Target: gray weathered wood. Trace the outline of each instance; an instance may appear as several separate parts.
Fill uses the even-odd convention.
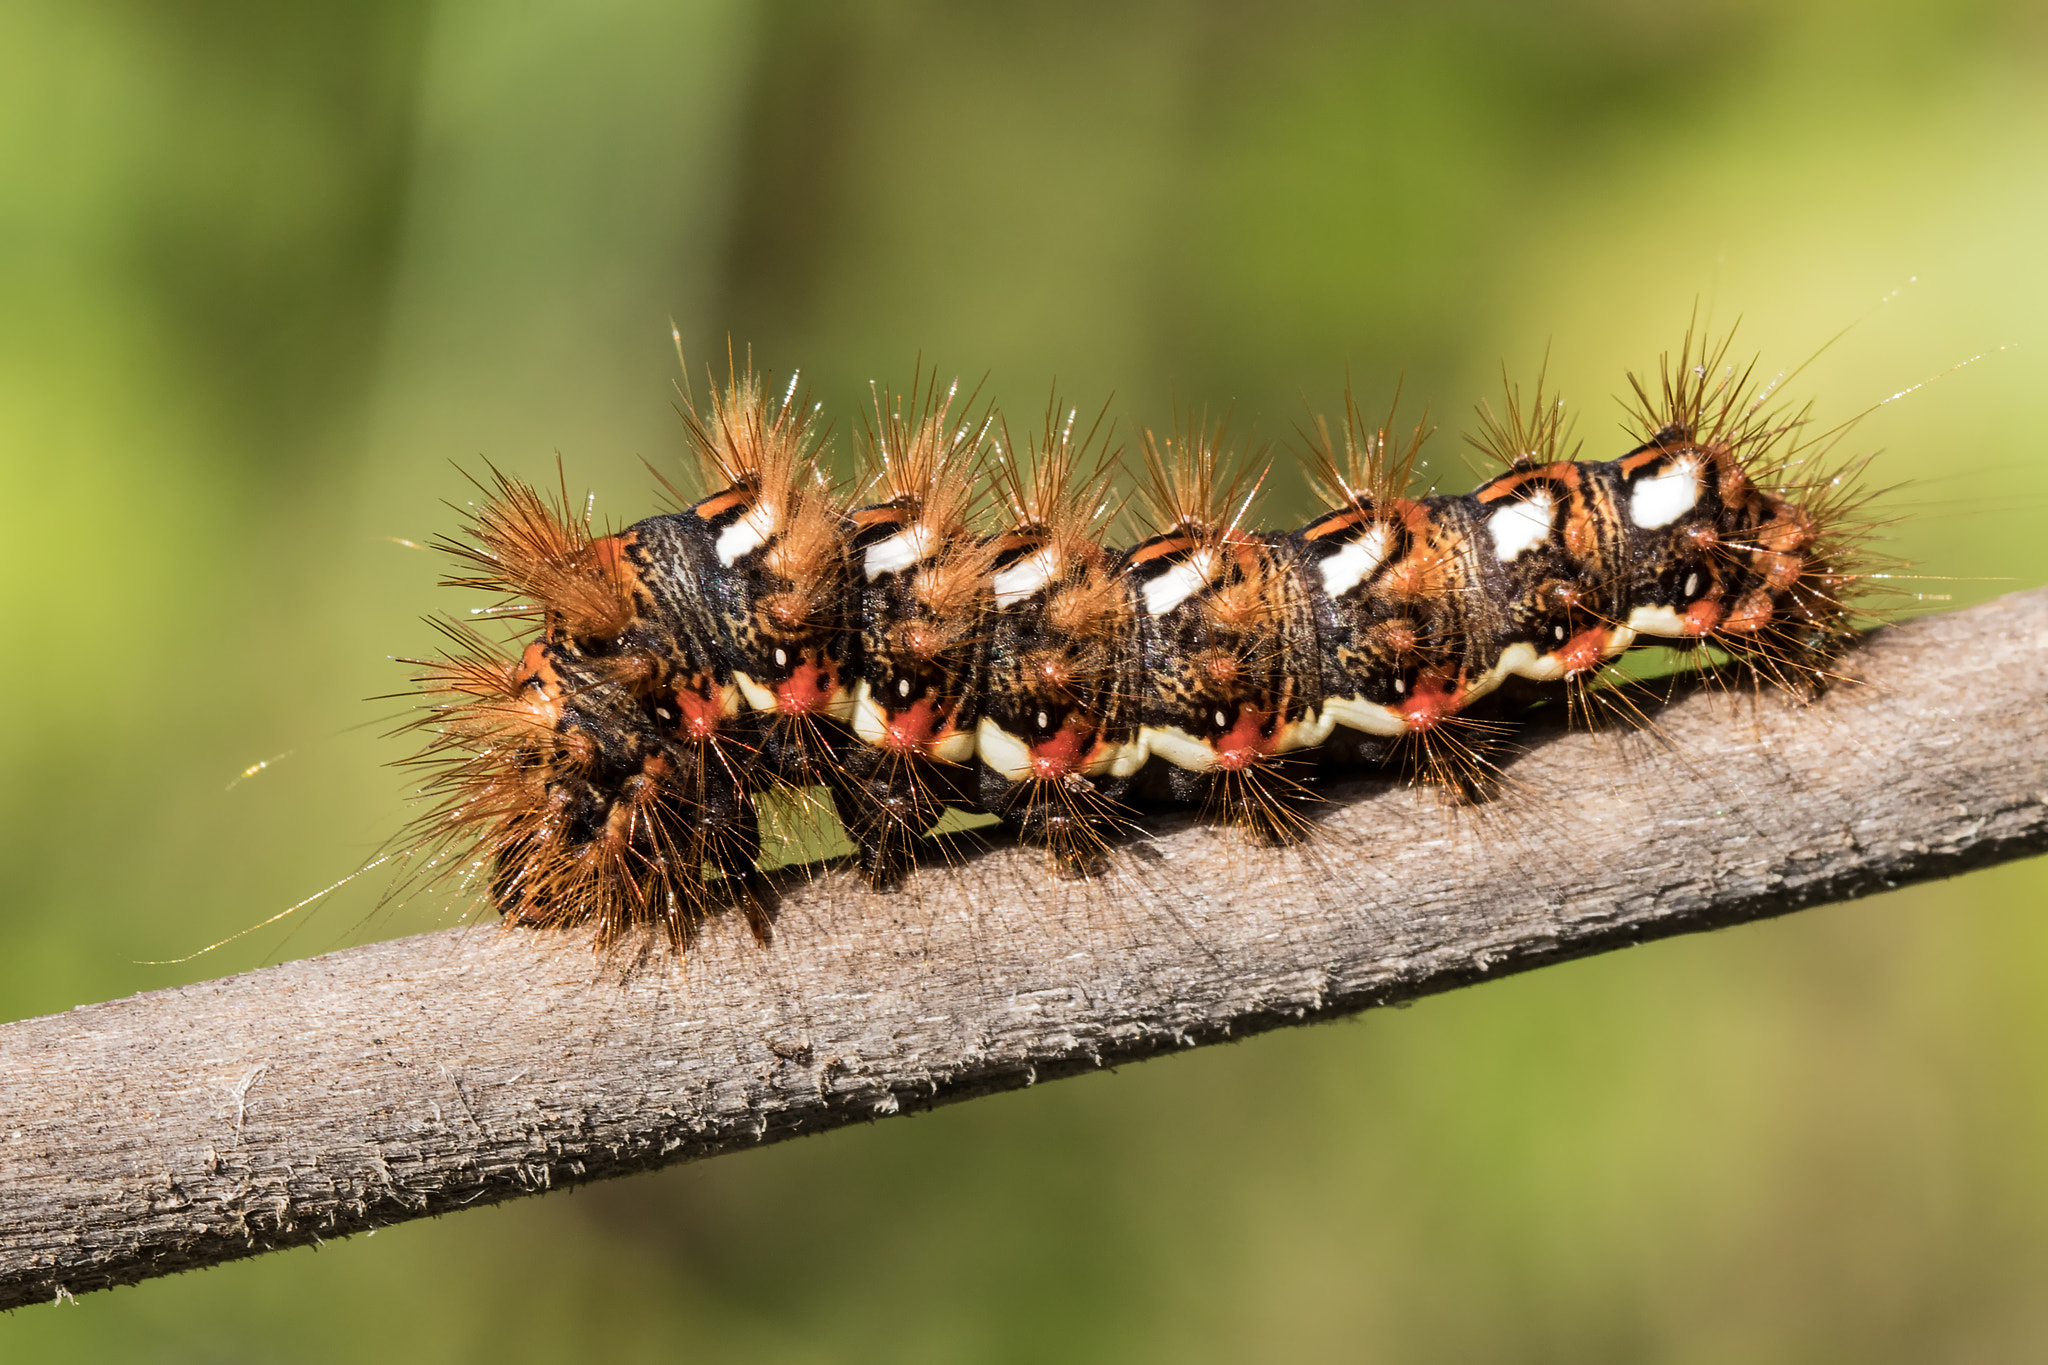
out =
[[[1545,963],[1960,871],[2048,847],[2048,590],[1882,632],[1850,660],[1862,681],[1805,710],[1776,699],[1697,695],[1657,713],[1658,739],[1577,733],[1538,738],[1511,769],[1518,788],[1485,809],[1449,816],[1424,792],[1362,789],[1330,807],[1328,835],[1303,855],[1252,851],[1202,826],[1167,829],[1096,884],[1049,883],[1028,855],[1001,849],[919,878],[903,896],[865,895],[835,871],[789,891],[774,948],[761,950],[734,924],[715,924],[680,968],[666,956],[600,964],[577,942],[480,926],[385,943],[0,1027],[0,1306],[50,1299],[578,1181],[622,1174],[1412,997]]]

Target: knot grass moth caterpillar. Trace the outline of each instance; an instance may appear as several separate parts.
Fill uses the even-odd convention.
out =
[[[1502,471],[1465,494],[1408,491],[1424,430],[1369,424],[1350,403],[1338,433],[1315,421],[1307,459],[1326,510],[1298,529],[1256,525],[1261,467],[1206,421],[1142,438],[1140,495],[1120,508],[1110,434],[1049,406],[1042,430],[1017,443],[994,410],[932,379],[902,396],[877,389],[860,431],[865,474],[850,488],[833,483],[821,458],[826,438],[797,389],[738,366],[685,416],[705,495],[611,533],[520,481],[494,473],[464,534],[443,544],[461,566],[450,583],[493,596],[486,616],[518,622],[525,636],[506,645],[470,624],[446,624],[450,649],[422,666],[427,809],[416,824],[417,847],[481,885],[509,925],[597,927],[600,943],[652,927],[680,946],[706,915],[735,910],[766,941],[775,898],[760,869],[771,809],[840,826],[872,888],[898,888],[949,810],[991,817],[1065,876],[1086,878],[1156,803],[1193,806],[1273,847],[1313,840],[1312,790],[1325,772],[1399,765],[1458,794],[1483,791],[1520,708],[1554,697],[1580,707],[1618,659],[1656,643],[1802,696],[1826,687],[1854,627],[1864,567],[1857,461],[1843,461],[1728,348],[1689,336],[1652,379],[1631,378],[1633,441],[1607,460],[1580,459],[1558,404],[1543,393],[1484,410],[1473,441]],[[1129,545],[1110,543],[1119,512],[1138,524]]]

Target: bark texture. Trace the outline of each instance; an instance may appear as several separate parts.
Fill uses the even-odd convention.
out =
[[[713,923],[680,965],[664,953],[597,961],[579,940],[478,926],[394,941],[0,1027],[0,1307],[47,1300],[585,1180],[624,1174],[1392,1002],[1651,938],[1732,924],[2016,857],[2048,847],[2048,589],[1881,632],[1847,660],[1858,679],[1814,706],[1703,692],[1656,711],[1652,732],[1531,734],[1510,769],[1515,788],[1488,806],[1447,816],[1431,795],[1383,783],[1332,794],[1324,836],[1304,852],[1271,853],[1191,822],[1165,826],[1094,883],[1048,883],[1035,857],[1012,848],[980,851],[892,896],[870,895],[834,869],[790,882],[772,948],[759,948],[736,922]]]

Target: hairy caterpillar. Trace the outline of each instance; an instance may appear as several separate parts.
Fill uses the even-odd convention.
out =
[[[1275,843],[1306,837],[1300,806],[1319,770],[1402,761],[1456,788],[1486,772],[1487,712],[1584,686],[1641,641],[1728,659],[1759,680],[1804,693],[1823,687],[1852,626],[1848,594],[1859,580],[1853,470],[1820,470],[1802,422],[1718,345],[1696,348],[1691,337],[1653,385],[1632,378],[1637,444],[1604,463],[1575,458],[1559,406],[1542,395],[1483,416],[1475,443],[1506,469],[1467,495],[1406,493],[1422,434],[1368,424],[1351,404],[1339,435],[1316,422],[1309,457],[1328,510],[1296,531],[1248,528],[1257,479],[1233,466],[1222,432],[1199,424],[1142,443],[1144,537],[1127,550],[1104,545],[1115,456],[1052,405],[1040,438],[1021,450],[991,411],[961,419],[955,388],[876,398],[864,427],[868,477],[855,494],[838,492],[820,466],[823,438],[793,379],[777,399],[748,365],[685,417],[709,495],[605,536],[526,484],[497,476],[464,539],[443,543],[464,567],[452,582],[498,595],[493,614],[537,622],[541,632],[513,656],[470,625],[446,624],[455,649],[426,667],[424,846],[482,881],[509,924],[598,926],[601,939],[656,925],[678,943],[712,909],[736,906],[765,939],[772,898],[760,873],[765,803],[834,812],[871,886],[896,887],[948,809],[991,815],[1065,873],[1086,875],[1144,802],[1195,803]]]

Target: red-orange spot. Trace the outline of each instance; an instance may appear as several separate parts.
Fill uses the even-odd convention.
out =
[[[1233,726],[1213,742],[1218,755],[1218,766],[1226,770],[1241,770],[1254,764],[1270,750],[1274,740],[1270,724],[1271,714],[1243,705]]]
[[[1425,671],[1417,677],[1415,684],[1399,707],[1404,720],[1411,731],[1426,731],[1461,708],[1464,692],[1456,680],[1433,671]]]
[[[1723,612],[1722,604],[1715,599],[1703,599],[1690,605],[1684,615],[1684,629],[1687,636],[1697,638],[1711,634],[1719,623]]]
[[[682,718],[682,732],[693,738],[706,739],[716,735],[725,717],[722,701],[707,681],[697,689],[677,689],[675,696]]]
[[[1070,715],[1062,723],[1058,731],[1051,738],[1030,747],[1032,776],[1042,779],[1059,778],[1077,771],[1093,748],[1094,729],[1078,717]]]
[[[824,710],[837,689],[838,683],[835,665],[829,662],[823,664],[807,661],[793,670],[790,677],[775,686],[778,713],[787,716],[807,715]]]
[[[883,730],[882,747],[905,753],[921,752],[946,737],[951,728],[952,712],[940,710],[932,700],[924,698],[901,710],[888,712]]]
[[[1604,649],[1610,637],[1606,628],[1592,628],[1573,635],[1564,646],[1553,652],[1568,675],[1584,672],[1598,667],[1604,656]]]

